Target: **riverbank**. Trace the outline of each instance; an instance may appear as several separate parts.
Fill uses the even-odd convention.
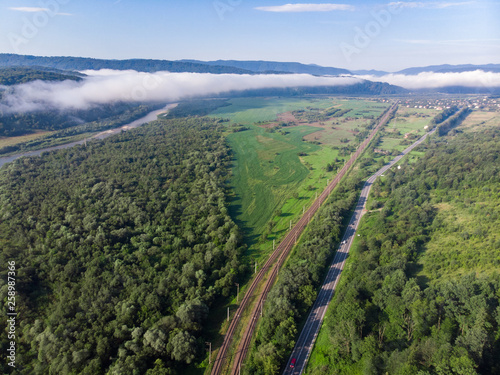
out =
[[[123,131],[127,131],[133,129],[150,122],[156,120],[159,115],[166,112],[171,109],[176,107],[179,103],[170,103],[163,108],[152,111],[145,116],[130,123],[116,128],[100,132],[86,139],[55,146],[33,151],[29,151],[4,157],[0,157],[0,167],[19,158],[27,156],[39,156],[44,152],[48,152],[72,147],[76,145],[83,144],[94,139],[99,139],[101,140],[113,135],[117,134]]]

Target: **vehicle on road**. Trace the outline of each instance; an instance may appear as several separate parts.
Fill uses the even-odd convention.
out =
[[[293,358],[291,361],[290,368],[294,368],[296,363],[296,358]]]

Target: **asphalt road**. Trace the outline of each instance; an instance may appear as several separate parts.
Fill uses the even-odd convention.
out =
[[[329,304],[332,298],[337,285],[351,246],[354,239],[359,222],[364,212],[367,199],[373,183],[377,177],[384,174],[387,170],[393,166],[407,154],[424,141],[426,137],[432,134],[437,129],[434,129],[426,134],[406,149],[368,179],[363,186],[357,205],[332,263],[329,268],[328,273],[297,342],[289,359],[283,375],[294,375],[302,374],[305,368]],[[293,358],[296,362],[293,368],[290,367]]]

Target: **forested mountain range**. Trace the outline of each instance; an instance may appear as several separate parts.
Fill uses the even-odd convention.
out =
[[[331,75],[350,74],[350,70],[344,69],[318,66],[313,64],[309,65],[292,62],[250,61],[222,60],[215,61],[181,60],[177,61],[146,59],[111,60],[77,57],[49,57],[9,54],[0,54],[0,66],[34,66],[54,68],[65,70],[91,70],[105,69],[126,70],[130,69],[145,72],[165,71],[178,72],[191,72],[220,74],[227,73],[235,74],[290,73],[302,73],[316,75]]]
[[[274,72],[293,73],[298,73],[316,75],[332,75],[351,74],[350,70],[332,67],[325,67],[314,64],[303,64],[295,62],[258,61],[219,60],[215,61],[183,60],[182,61],[204,64],[212,66],[226,66],[238,68],[260,73]]]
[[[468,64],[454,65],[444,64],[442,65],[436,65],[424,67],[414,67],[401,70],[395,73],[398,73],[396,74],[415,75],[424,72],[447,73],[454,72],[456,73],[469,71],[482,70],[488,72],[500,72],[500,64],[492,64],[480,65]]]
[[[320,66],[315,64],[305,64],[294,62],[222,60],[210,61],[192,60],[188,59],[173,61],[166,60],[144,59],[111,60],[77,57],[48,57],[0,53],[0,67],[6,67],[21,66],[54,68],[62,70],[92,70],[105,69],[126,70],[130,69],[145,72],[165,71],[178,72],[191,72],[220,74],[224,73],[241,74],[272,73],[301,73],[315,75],[369,74],[378,75],[391,74],[380,70],[350,70],[342,68]],[[411,67],[393,73],[396,74],[414,75],[424,72],[440,72],[438,73],[473,71],[478,69],[491,72],[500,72],[500,64],[490,64],[480,65],[468,64],[454,65],[444,64],[424,67]]]
[[[350,85],[327,86],[305,87],[279,88],[274,88],[247,90],[220,94],[219,97],[241,97],[264,96],[283,96],[288,97],[310,95],[388,95],[407,94],[409,91],[401,87],[381,82],[374,82],[366,80],[359,83]]]
[[[65,70],[98,70],[103,69],[126,70],[134,70],[142,72],[154,72],[159,71],[182,72],[210,73],[219,74],[252,74],[252,71],[226,66],[212,66],[190,62],[144,59],[111,60],[77,57],[49,57],[9,54],[0,54],[0,66],[38,66],[54,68]]]
[[[452,72],[457,73],[469,71],[482,70],[486,72],[500,72],[500,64],[489,64],[483,65],[465,64],[455,65],[445,64],[440,65],[435,65],[423,67],[412,67],[401,70],[395,72],[391,72],[376,70],[353,70],[352,72],[355,74],[366,75],[366,74],[370,75],[381,76],[389,74],[393,74],[416,75],[420,73],[426,72],[443,73],[450,73]]]

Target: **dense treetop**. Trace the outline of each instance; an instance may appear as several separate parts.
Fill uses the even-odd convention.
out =
[[[189,363],[203,353],[203,324],[215,299],[228,295],[241,268],[238,258],[241,251],[239,230],[227,214],[225,196],[230,156],[217,120],[190,119],[186,120],[163,120],[108,139],[37,157],[20,159],[0,170],[0,264],[15,260],[17,269],[17,310],[19,314],[17,372],[23,374],[51,373],[84,374],[174,374],[183,363]],[[5,268],[1,271],[0,288],[3,312],[7,288]],[[0,335],[1,352],[6,354],[7,335]],[[3,373],[10,372],[3,359],[0,365]],[[2,315],[2,324],[5,328],[6,316]]]
[[[48,109],[36,112],[12,113],[0,115],[0,136],[18,136],[32,133],[36,131],[56,131],[68,129],[63,135],[73,134],[78,134],[82,132],[103,130],[109,127],[91,123],[101,123],[105,122],[112,123],[111,127],[118,127],[139,118],[143,116],[153,109],[162,107],[162,105],[145,105],[126,103],[113,103],[93,107],[86,109],[60,111],[55,109]]]
[[[82,74],[70,72],[40,68],[14,67],[4,67],[0,69],[0,85],[6,85],[6,86],[30,82],[35,80],[54,81],[72,80],[77,81],[81,80]]]

